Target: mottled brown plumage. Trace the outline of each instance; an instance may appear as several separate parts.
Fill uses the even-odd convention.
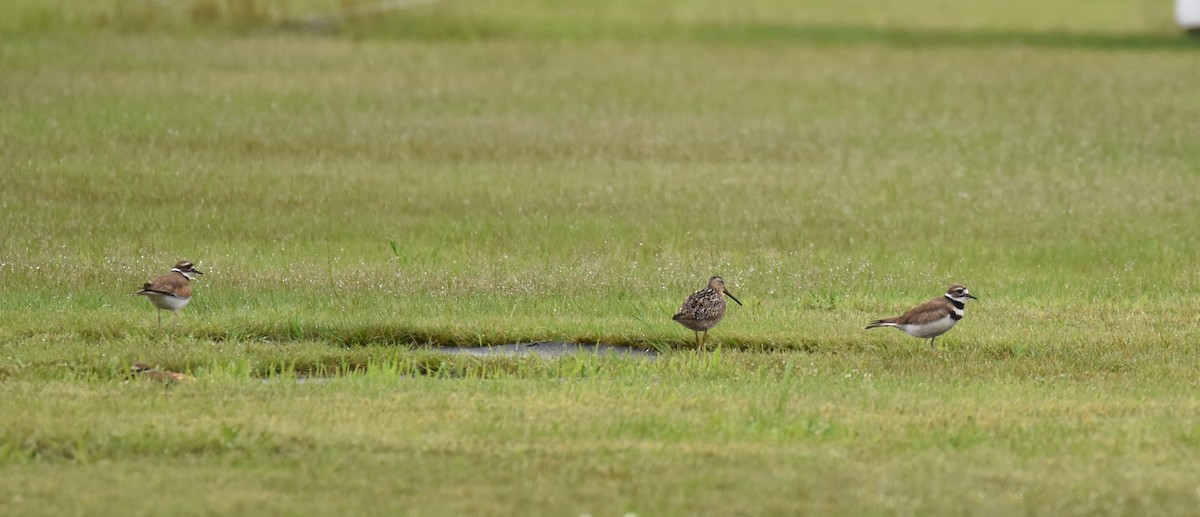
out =
[[[159,309],[158,323],[161,327],[161,310],[177,311],[183,309],[188,303],[193,293],[193,289],[190,283],[192,277],[203,273],[195,269],[190,261],[182,260],[176,263],[169,273],[154,278],[144,284],[142,289],[133,294],[137,295],[146,296],[153,305]]]
[[[696,292],[687,298],[673,319],[696,333],[697,343],[702,346],[707,336],[707,331],[715,326],[723,319],[726,309],[726,303],[723,296],[728,296],[741,306],[740,301],[726,290],[722,277],[715,276],[710,279],[707,287]],[[703,341],[700,336],[700,332],[704,332]]]
[[[177,372],[156,369],[145,363],[137,362],[132,365],[130,369],[132,374],[136,377],[164,383],[168,383],[189,382],[195,380],[193,376]]]

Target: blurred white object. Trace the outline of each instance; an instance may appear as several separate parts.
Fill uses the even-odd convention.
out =
[[[1200,0],[1176,0],[1175,4],[1176,18],[1178,25],[1185,30],[1195,30],[1200,29]]]

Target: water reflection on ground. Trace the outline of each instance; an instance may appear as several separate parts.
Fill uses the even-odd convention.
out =
[[[462,354],[480,356],[514,356],[537,355],[548,357],[555,357],[579,353],[608,354],[622,356],[643,357],[652,359],[658,355],[657,351],[632,347],[601,344],[583,344],[559,341],[542,341],[544,342],[521,343],[489,346],[457,347],[440,347],[435,350],[452,354]]]

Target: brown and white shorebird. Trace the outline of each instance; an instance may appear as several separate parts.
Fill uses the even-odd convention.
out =
[[[966,287],[958,283],[951,286],[943,296],[932,299],[915,307],[901,316],[878,320],[870,323],[864,328],[891,327],[898,328],[913,337],[929,340],[932,351],[935,339],[949,330],[963,317],[966,299],[978,299],[971,295]]]
[[[195,380],[193,376],[173,371],[156,369],[145,363],[137,362],[132,365],[130,369],[133,376],[165,383],[189,382]]]
[[[179,311],[185,307],[190,301],[193,291],[190,281],[196,275],[203,274],[198,270],[194,269],[193,264],[186,260],[176,262],[169,273],[159,276],[144,284],[142,289],[133,294],[146,296],[153,305],[158,308],[158,324],[161,328],[161,310]]]
[[[671,318],[696,333],[697,345],[702,346],[707,337],[707,331],[717,325],[722,319],[726,310],[726,303],[723,296],[728,296],[740,305],[742,305],[740,301],[726,290],[723,279],[718,276],[710,277],[707,287],[696,292],[687,298],[677,313]],[[704,332],[704,339],[701,341],[700,332]]]

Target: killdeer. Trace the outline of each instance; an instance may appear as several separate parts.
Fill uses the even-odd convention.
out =
[[[978,299],[970,293],[964,285],[956,284],[950,287],[944,296],[935,298],[917,306],[901,316],[874,321],[867,325],[866,329],[881,327],[895,327],[916,338],[928,339],[933,351],[935,339],[949,330],[963,317],[966,299]]]
[[[146,296],[153,305],[158,308],[158,324],[161,328],[161,310],[165,309],[173,311],[178,311],[184,308],[189,302],[193,292],[190,280],[195,276],[203,273],[193,268],[192,262],[185,260],[181,260],[176,263],[169,273],[159,276],[144,284],[142,289],[133,294]]]
[[[710,278],[707,287],[696,292],[687,298],[677,313],[672,319],[695,332],[698,346],[702,346],[707,337],[707,331],[717,325],[722,319],[726,310],[726,303],[723,296],[728,296],[740,305],[742,305],[740,301],[726,290],[722,277],[715,276]],[[700,335],[701,330],[705,333],[703,342]]]
[[[133,376],[165,383],[189,382],[195,380],[193,376],[177,372],[156,369],[145,363],[137,362],[132,365],[130,369]]]

